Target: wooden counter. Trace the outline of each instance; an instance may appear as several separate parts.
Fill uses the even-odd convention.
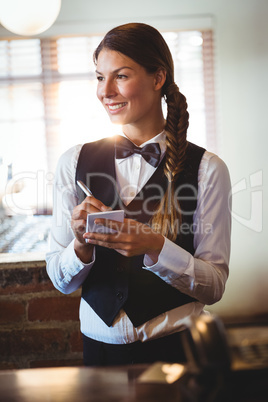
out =
[[[57,368],[45,368],[18,370],[0,371],[0,400],[6,402],[107,402],[208,402],[254,402],[267,402],[268,389],[267,380],[267,371],[251,372],[242,373],[242,372],[231,373],[224,382],[221,378],[217,379],[215,373],[197,381],[195,377],[187,375],[172,384],[164,383],[141,383],[137,378],[150,366],[142,365],[135,366],[98,368],[73,367]]]

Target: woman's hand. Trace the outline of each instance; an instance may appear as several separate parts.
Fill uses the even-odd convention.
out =
[[[112,209],[106,206],[99,200],[95,198],[90,196],[85,198],[84,201],[73,209],[71,224],[72,229],[76,238],[74,244],[74,248],[77,255],[85,264],[91,261],[93,250],[93,245],[86,243],[85,238],[82,236],[85,232],[86,228],[87,214],[97,212],[101,212],[106,211]]]
[[[160,234],[153,231],[148,225],[140,223],[131,219],[124,219],[123,223],[111,220],[100,219],[95,219],[95,223],[108,227],[117,231],[116,233],[84,233],[83,238],[88,240],[88,244],[101,246],[113,249],[125,256],[129,257],[144,254],[148,255],[154,263],[156,263],[160,252],[164,243],[164,237]]]

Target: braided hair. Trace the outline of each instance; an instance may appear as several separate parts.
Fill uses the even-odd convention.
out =
[[[164,39],[158,30],[146,24],[140,23],[129,23],[114,28],[107,33],[95,51],[93,56],[95,64],[102,49],[107,49],[119,52],[130,58],[143,67],[149,73],[154,73],[160,69],[166,70],[166,80],[162,88],[162,96],[165,100],[167,104],[167,112],[165,129],[166,135],[166,158],[164,168],[164,173],[168,180],[168,186],[164,196],[161,201],[151,220],[151,224],[154,230],[174,241],[178,234],[181,222],[181,214],[179,202],[174,196],[176,180],[183,169],[186,155],[187,141],[186,137],[189,121],[186,98],[180,91],[174,80],[174,66],[172,56],[168,47]]]

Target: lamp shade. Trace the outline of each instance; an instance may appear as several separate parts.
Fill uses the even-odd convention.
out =
[[[35,35],[45,31],[54,23],[60,11],[61,5],[61,0],[0,0],[0,21],[3,26],[10,31],[17,34],[26,36],[31,35]]]

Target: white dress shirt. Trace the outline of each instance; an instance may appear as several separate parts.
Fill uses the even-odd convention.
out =
[[[172,286],[198,300],[168,311],[135,328],[125,312],[121,309],[112,326],[107,326],[82,297],[80,311],[81,333],[96,340],[108,343],[119,344],[129,343],[139,340],[143,341],[164,336],[184,329],[189,317],[193,314],[197,315],[202,312],[205,304],[212,304],[220,300],[223,294],[228,274],[228,266],[230,254],[230,238],[231,224],[230,201],[230,180],[228,170],[223,161],[216,155],[206,151],[203,156],[198,170],[198,192],[197,207],[193,218],[194,244],[195,252],[193,256],[187,251],[166,238],[157,262],[154,264],[146,254],[144,260],[144,268],[151,271]],[[78,258],[74,250],[74,235],[70,225],[73,208],[78,204],[78,199],[75,182],[75,177],[78,158],[82,145],[78,145],[65,152],[60,158],[55,175],[54,188],[54,201],[53,220],[50,241],[50,250],[47,254],[47,271],[55,287],[63,293],[68,294],[76,290],[82,285],[94,263],[95,254],[91,263],[85,264]],[[141,155],[135,154],[125,159],[115,160],[116,178],[119,191],[121,198],[126,205],[132,200],[149,179],[156,169],[146,162]],[[152,142],[159,142],[162,158],[165,152],[165,133],[163,132],[142,145]]]

